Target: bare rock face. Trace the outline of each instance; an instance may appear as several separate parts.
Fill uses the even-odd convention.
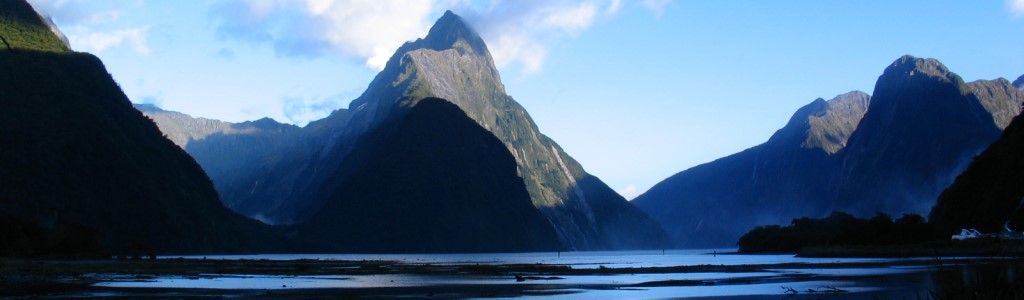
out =
[[[968,83],[971,92],[980,100],[982,105],[991,115],[997,127],[1004,129],[1009,125],[1012,119],[1020,113],[1021,105],[1024,100],[1024,93],[1004,78],[1000,78],[995,80],[979,80]]]
[[[806,138],[800,146],[804,148],[818,148],[830,154],[834,154],[844,148],[850,136],[857,127],[861,119],[867,110],[870,100],[870,96],[862,92],[856,91],[840,95],[826,102],[820,99],[814,103],[819,105],[811,115],[807,116],[806,121],[809,127],[806,132]]]

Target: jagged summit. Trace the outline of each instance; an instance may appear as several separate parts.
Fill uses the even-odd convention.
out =
[[[484,42],[477,32],[468,25],[464,19],[449,10],[445,12],[443,16],[438,19],[429,31],[426,37],[417,41],[418,43],[422,43],[422,47],[439,51],[451,48],[456,48],[460,40],[475,52],[479,54],[485,54],[490,55]]]
[[[847,141],[866,111],[870,101],[870,95],[860,91],[853,91],[836,96],[829,100],[818,98],[797,110],[786,125],[775,133],[769,140],[770,143],[783,145],[788,148],[799,145],[800,148],[811,149],[819,149],[828,154],[834,154],[845,147]]]
[[[963,80],[956,74],[950,71],[947,67],[937,60],[933,58],[919,58],[909,55],[905,55],[895,61],[888,67],[884,71],[880,78],[891,78],[895,76],[910,77],[923,74],[932,77],[936,77],[949,82],[963,84]]]
[[[488,130],[495,122],[487,111],[490,100],[504,98],[506,94],[500,76],[492,58],[483,40],[462,18],[448,10],[431,28],[426,37],[408,42],[399,48],[387,63],[384,70],[375,77],[364,94],[351,103],[349,109],[353,111],[366,110],[373,111],[353,130],[361,130],[380,121],[379,116],[392,115],[387,111],[394,108],[388,101],[397,101],[400,107],[408,108],[421,98],[436,97],[446,99],[456,104]]]
[[[487,59],[491,61],[491,56],[484,41],[474,29],[467,24],[463,18],[448,10],[439,18],[429,30],[427,36],[415,40],[404,43],[393,55],[389,60],[386,66],[388,67],[397,66],[402,63],[402,58],[409,52],[419,49],[428,49],[436,51],[443,51],[451,49],[459,50],[459,54],[464,54],[468,52]]]

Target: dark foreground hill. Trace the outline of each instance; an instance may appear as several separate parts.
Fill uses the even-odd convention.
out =
[[[988,233],[1001,232],[1006,224],[1011,230],[1018,231],[1024,230],[1024,117],[1018,116],[1010,124],[999,139],[978,156],[963,173],[959,175],[954,183],[942,193],[930,215],[930,220],[948,233],[962,228],[974,228]]]
[[[558,250],[562,248],[552,226],[532,204],[525,186],[517,173],[515,160],[498,139],[467,116],[456,106],[442,99],[428,98],[416,103],[406,115],[392,122],[383,124],[362,137],[350,155],[353,159],[347,161],[326,181],[335,184],[323,186],[307,213],[310,222],[298,226],[301,232],[317,240],[326,241],[343,252],[478,252]]]
[[[272,235],[269,228],[231,212],[222,205],[210,181],[196,162],[162,135],[154,123],[135,110],[98,58],[89,54],[70,52],[25,1],[2,1],[0,5],[0,35],[7,45],[0,50],[0,172],[0,255],[39,256],[107,253],[124,254],[245,252],[257,249],[264,237]]]

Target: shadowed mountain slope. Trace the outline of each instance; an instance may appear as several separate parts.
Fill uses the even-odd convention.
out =
[[[67,255],[84,252],[125,254],[246,252],[255,250],[272,235],[270,228],[229,211],[220,202],[210,181],[196,162],[162,135],[154,123],[135,110],[98,58],[89,54],[70,52],[60,39],[24,1],[3,1],[0,5],[0,33],[10,47],[0,49],[0,127],[0,204],[1,238],[0,255]]]
[[[689,247],[731,246],[741,234],[756,225],[784,224],[797,217],[823,217],[836,210],[846,211],[862,216],[872,216],[878,211],[897,216],[906,213],[924,214],[934,203],[939,194],[966,166],[968,161],[998,137],[1000,131],[1019,110],[1023,95],[1004,79],[967,83],[936,60],[904,56],[888,67],[879,78],[870,101],[864,93],[846,94],[829,101],[826,110],[819,100],[798,110],[791,121],[766,143],[718,160],[683,171],[666,179],[633,201],[664,226],[678,246]],[[848,100],[853,94],[858,96],[855,101]]]
[[[542,134],[525,109],[505,93],[499,74],[483,40],[457,15],[447,11],[434,25],[425,38],[409,42],[400,47],[360,97],[352,101],[348,109],[340,109],[323,119],[312,122],[298,132],[285,134],[287,142],[265,142],[282,146],[238,160],[236,164],[243,167],[230,172],[223,172],[202,158],[215,149],[227,149],[218,137],[189,142],[186,148],[210,173],[225,203],[238,212],[279,224],[306,223],[310,207],[323,187],[340,185],[333,175],[351,160],[350,153],[364,134],[405,114],[422,99],[430,97],[442,98],[456,105],[478,124],[498,138],[515,160],[518,172],[527,189],[532,203],[552,224],[566,249],[589,250],[664,248],[669,243],[659,225],[595,177],[589,174],[553,141]]]
[[[517,174],[515,161],[500,141],[465,115],[458,107],[442,99],[428,98],[419,102],[403,116],[393,122],[383,123],[360,138],[347,161],[327,181],[333,185],[324,185],[307,212],[310,222],[299,226],[301,232],[322,241],[331,241],[332,246],[343,252],[411,252],[420,253],[447,252],[550,251],[561,249],[561,245],[551,225],[532,204],[525,186]]]
[[[698,247],[731,246],[741,234],[759,224],[787,222],[796,216],[815,215],[828,209],[828,204],[814,200],[829,193],[828,186],[836,179],[834,174],[835,164],[834,153],[842,148],[868,108],[870,97],[862,92],[850,92],[827,101],[818,99],[798,110],[786,125],[763,144],[723,158],[684,171],[666,179],[632,202],[663,224],[678,247]]]
[[[1024,117],[1017,115],[1004,131],[1001,137],[975,158],[967,169],[959,175],[950,187],[943,191],[929,217],[930,221],[951,233],[962,228],[974,228],[986,232],[1001,232],[1005,223],[1014,231],[1024,230],[1024,211],[1021,206],[1024,201]]]

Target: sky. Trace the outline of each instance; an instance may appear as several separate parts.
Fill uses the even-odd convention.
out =
[[[69,39],[72,49],[97,54],[133,103],[150,103],[194,116],[238,122],[266,117],[300,126],[323,117],[359,96],[390,56],[403,42],[424,36],[432,23],[448,9],[464,17],[481,35],[495,59],[508,93],[526,108],[544,134],[550,136],[592,173],[629,200],[676,172],[764,143],[800,107],[820,97],[826,99],[854,90],[872,93],[873,85],[886,66],[904,54],[938,59],[967,81],[1004,77],[1012,81],[1024,73],[1024,0],[869,0],[847,1],[793,0],[784,1],[688,0],[347,0],[177,1],[155,0],[29,0],[37,10],[50,17]]]

